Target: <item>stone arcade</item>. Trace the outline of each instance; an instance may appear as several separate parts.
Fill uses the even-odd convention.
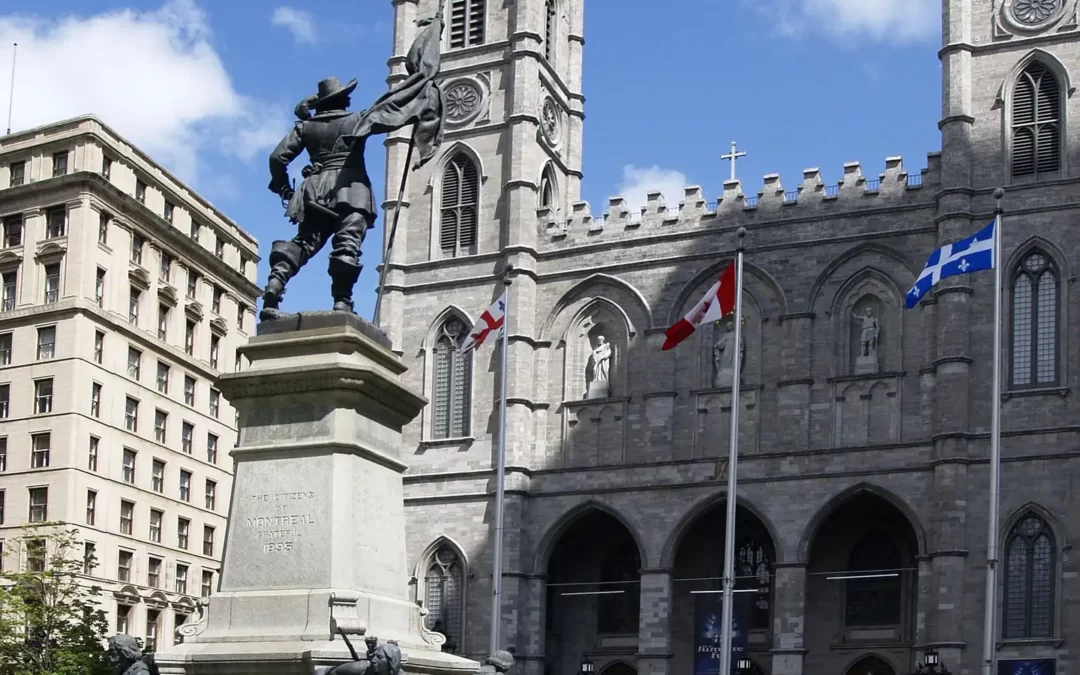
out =
[[[942,0],[942,116],[910,122],[940,126],[941,149],[911,172],[897,156],[870,172],[856,162],[824,172],[812,167],[787,188],[774,173],[760,186],[729,179],[716,202],[691,185],[676,205],[653,192],[642,209],[614,196],[601,213],[582,200],[584,0],[454,1],[442,71],[451,108],[441,153],[407,185],[401,229],[388,271],[382,323],[409,369],[402,379],[433,402],[404,431],[410,469],[404,480],[409,559],[428,609],[461,654],[483,655],[489,621],[498,349],[482,349],[463,360],[453,351],[452,326],[470,326],[501,290],[492,278],[508,260],[516,270],[510,294],[504,633],[528,675],[573,675],[587,656],[599,675],[690,675],[695,591],[719,589],[731,387],[740,386],[739,581],[753,597],[749,657],[766,675],[903,675],[934,645],[952,673],[976,674],[981,664],[993,282],[989,274],[947,280],[915,310],[903,310],[903,296],[931,250],[980,230],[993,215],[993,188],[1006,188],[1003,268],[1007,287],[999,638],[999,659],[1056,658],[1058,674],[1069,673],[1080,609],[1075,583],[1080,567],[1068,547],[1080,534],[1074,476],[1080,471],[1077,343],[1080,321],[1070,280],[1080,268],[1075,197],[1080,179],[1080,101],[1073,89],[1080,67],[1080,27],[1075,0]],[[697,301],[727,263],[742,225],[748,233],[742,382],[720,378],[735,349],[716,350],[726,326],[709,326],[671,352],[661,352],[662,331]],[[396,19],[391,81],[399,78],[413,18],[430,12],[436,0],[389,0]],[[602,335],[611,349],[605,398],[589,397],[588,362]],[[394,208],[408,138],[388,139],[387,212]],[[845,572],[892,569],[896,576],[847,580]],[[819,65],[823,86],[846,86],[829,64]],[[664,102],[695,115],[693,92]],[[618,11],[593,0],[589,12]],[[452,215],[459,230],[441,228]]]

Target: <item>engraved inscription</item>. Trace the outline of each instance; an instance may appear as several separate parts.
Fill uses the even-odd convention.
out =
[[[315,491],[299,491],[295,492],[263,493],[250,495],[250,500],[257,504],[256,508],[265,510],[263,515],[252,516],[245,519],[246,524],[256,540],[271,540],[261,545],[261,552],[266,553],[279,553],[293,551],[297,544],[297,540],[303,538],[303,532],[316,523],[314,515],[303,511],[315,497]]]

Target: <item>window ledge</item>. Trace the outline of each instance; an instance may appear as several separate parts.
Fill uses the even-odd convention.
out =
[[[1071,389],[1067,387],[1042,387],[1044,388],[1019,389],[1006,391],[1002,396],[1002,400],[1006,401],[1012,398],[1028,397],[1049,396],[1056,395],[1063,398],[1069,395]]]
[[[425,449],[437,447],[462,446],[467,446],[472,444],[476,439],[471,436],[464,436],[462,437],[456,437],[440,439],[424,439],[419,444],[421,449]]]
[[[997,650],[1001,650],[1005,648],[1012,647],[1043,646],[1050,646],[1056,648],[1060,647],[1064,644],[1064,639],[1060,637],[1047,637],[1045,638],[1015,638],[999,640],[996,645]]]

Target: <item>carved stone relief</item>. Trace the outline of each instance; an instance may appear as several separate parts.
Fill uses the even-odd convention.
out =
[[[1013,35],[1031,35],[1054,29],[1058,31],[1073,30],[1077,29],[1077,0],[995,0],[994,14],[995,20],[995,33],[997,37],[1005,37]]]
[[[626,400],[611,400],[600,403],[582,402],[564,404],[566,415],[564,451],[564,463],[566,467],[601,466],[618,464],[624,461]]]
[[[879,377],[841,378],[833,382],[834,394],[834,423],[833,446],[840,447],[893,443],[900,441],[900,396],[901,376],[897,374]]]

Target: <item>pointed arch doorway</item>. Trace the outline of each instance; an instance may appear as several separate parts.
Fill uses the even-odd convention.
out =
[[[897,675],[894,669],[885,661],[879,657],[871,655],[867,655],[859,659],[848,668],[844,675]]]

